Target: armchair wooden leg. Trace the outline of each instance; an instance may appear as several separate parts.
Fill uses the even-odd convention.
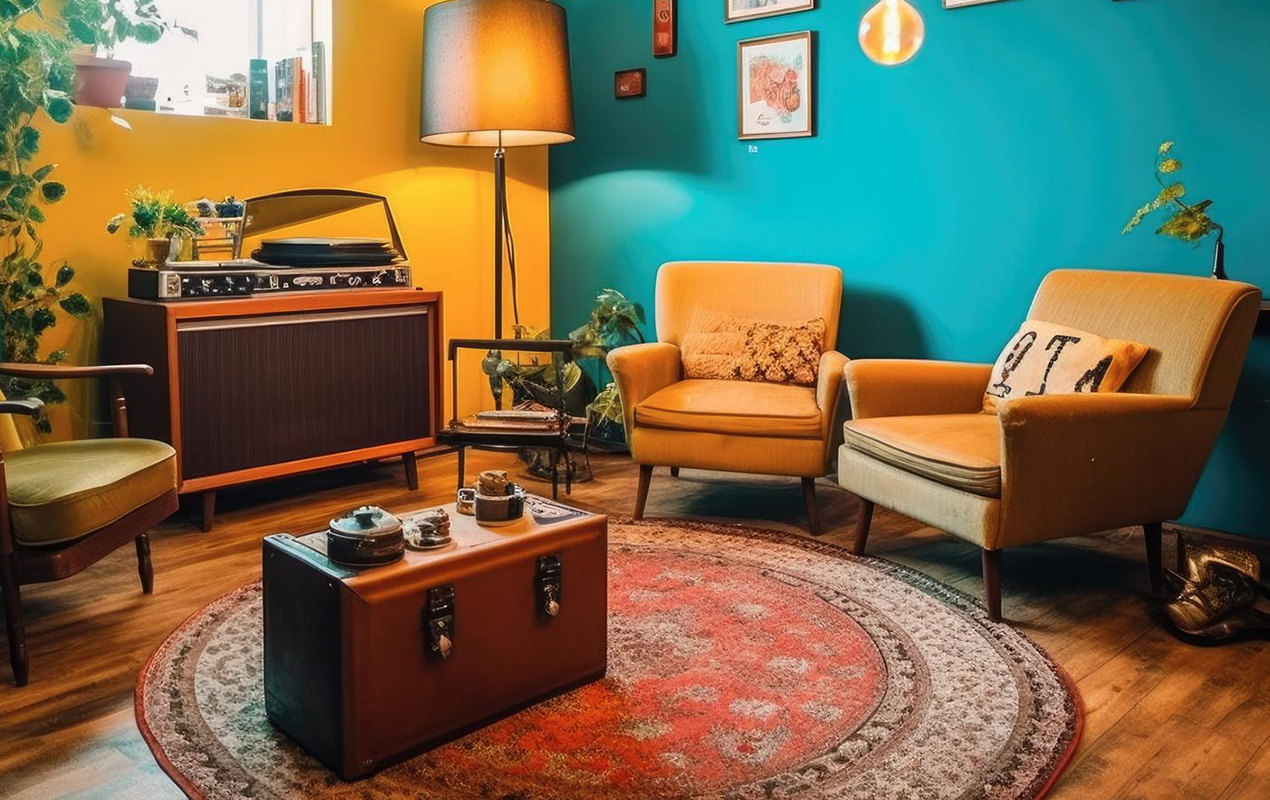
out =
[[[0,583],[3,589],[4,611],[5,615],[11,662],[15,683],[19,686],[25,686],[29,679],[29,658],[20,602],[20,591],[16,568],[16,557],[11,554],[0,558]]]
[[[135,543],[138,561],[138,571],[144,594],[151,594],[153,590],[153,569],[152,565],[150,543],[148,535],[143,533],[135,538]]]
[[[673,477],[679,477],[680,471],[680,467],[669,467],[670,475]]]
[[[408,489],[413,491],[417,491],[419,487],[417,465],[417,454],[414,452],[403,453],[402,457]]]
[[[853,545],[853,553],[858,556],[864,555],[875,506],[873,502],[861,498],[861,508]]]
[[[640,465],[637,493],[633,518],[637,520],[643,519],[645,507],[649,490],[653,469],[653,465]]]
[[[1151,589],[1152,593],[1158,593],[1162,590],[1163,582],[1162,553],[1162,522],[1143,524]]]
[[[997,622],[1002,622],[1000,569],[1002,551],[983,549],[982,554],[982,564],[984,588],[984,598],[990,620]]]
[[[818,517],[818,512],[815,497],[815,479],[805,477],[801,479],[803,495],[808,518],[808,527],[809,531],[812,536],[818,536],[822,535]]]

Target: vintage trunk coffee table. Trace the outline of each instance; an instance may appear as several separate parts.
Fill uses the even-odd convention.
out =
[[[264,624],[264,677],[267,714],[271,722],[345,779],[355,779],[454,738],[521,707],[602,677],[606,669],[607,519],[531,495],[522,519],[506,527],[484,528],[449,505],[453,542],[437,552],[407,551],[405,559],[386,566],[362,568],[339,565],[325,556],[325,531],[296,537],[284,533],[266,537],[263,546]]]

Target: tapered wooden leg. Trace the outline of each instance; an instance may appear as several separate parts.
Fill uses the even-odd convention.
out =
[[[872,501],[861,499],[861,508],[853,545],[853,553],[858,556],[864,555],[875,505]]]
[[[1151,587],[1152,593],[1160,593],[1163,583],[1162,558],[1162,524],[1157,522],[1143,525]]]
[[[216,499],[216,491],[204,491],[201,495],[201,517],[200,524],[202,532],[209,532],[212,528],[214,520]]]
[[[4,607],[11,662],[15,683],[19,686],[26,686],[29,678],[29,658],[20,602],[20,592],[14,555],[0,557],[0,584],[2,584]]]
[[[653,469],[653,465],[640,465],[640,470],[638,483],[637,494],[633,518],[637,520],[643,519],[645,507],[650,486]]]
[[[670,476],[678,478],[680,473],[680,468],[671,466],[670,469]]]
[[[984,598],[990,620],[997,622],[1002,622],[1000,569],[1002,551],[983,549],[982,554],[982,563],[984,590]]]
[[[151,594],[153,590],[153,570],[151,556],[150,542],[147,534],[143,533],[135,538],[135,543],[138,562],[138,571],[144,594]]]
[[[465,485],[465,478],[466,452],[464,447],[461,446],[457,448],[457,488],[462,489]]]
[[[822,533],[819,522],[818,513],[815,497],[815,478],[801,478],[803,496],[808,519],[808,527],[809,531],[812,536],[820,536]]]
[[[414,452],[407,452],[402,457],[408,489],[413,491],[417,491],[419,487],[417,464],[417,454]]]

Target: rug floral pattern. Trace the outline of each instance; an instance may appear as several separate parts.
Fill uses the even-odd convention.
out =
[[[1039,648],[1007,625],[991,623],[975,601],[930,579],[881,559],[856,559],[835,546],[749,529],[662,521],[610,524],[609,667],[607,678],[528,709],[354,785],[342,782],[269,725],[263,703],[260,586],[248,586],[217,601],[187,622],[160,647],[138,683],[138,713],[146,738],[189,793],[211,799],[325,797],[549,800],[700,798],[1034,798],[1044,791],[1075,745],[1079,727],[1078,704],[1061,674]]]

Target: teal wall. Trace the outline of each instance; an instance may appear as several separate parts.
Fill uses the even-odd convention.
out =
[[[596,290],[610,285],[651,307],[655,270],[664,261],[678,259],[808,260],[840,265],[846,277],[840,348],[851,357],[907,357],[991,361],[1023,319],[1038,282],[1051,268],[1071,266],[1205,274],[1212,252],[1152,235],[1153,226],[1122,238],[1120,229],[1136,207],[1153,195],[1152,158],[1159,141],[1175,138],[1191,197],[1214,197],[1213,217],[1226,226],[1230,274],[1270,287],[1270,1],[1260,0],[1020,0],[946,11],[938,0],[913,0],[927,21],[926,47],[910,65],[887,69],[869,63],[856,44],[857,21],[873,0],[825,0],[814,11],[725,26],[721,0],[680,0],[679,55],[668,60],[650,57],[650,0],[562,0],[569,12],[579,139],[551,152],[552,318],[558,333],[583,321]],[[1189,524],[1270,537],[1270,330],[1256,338],[1230,421],[1185,519]],[[806,29],[818,32],[818,137],[757,143],[756,154],[736,139],[735,48],[738,39]],[[648,67],[648,97],[614,101],[613,71],[640,66]]]

